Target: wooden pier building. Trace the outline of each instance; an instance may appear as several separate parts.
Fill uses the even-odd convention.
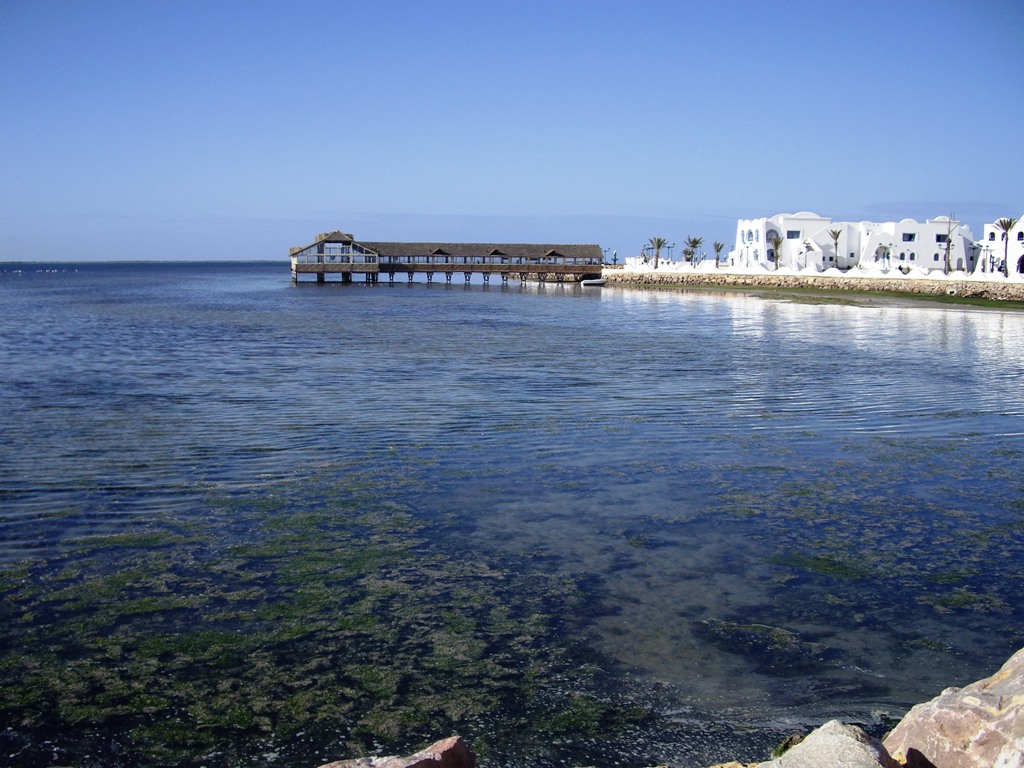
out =
[[[461,273],[467,283],[473,274],[481,274],[487,283],[492,275],[499,275],[503,283],[514,275],[522,281],[529,279],[554,279],[558,281],[575,281],[600,277],[604,258],[600,246],[593,244],[414,243],[355,241],[352,235],[339,231],[320,234],[310,245],[290,249],[292,281],[298,282],[302,275],[314,275],[318,283],[326,283],[329,276],[337,276],[334,281],[349,283],[359,274],[366,283],[378,283],[382,274],[392,283],[397,275],[406,275],[411,283],[415,274],[425,274],[430,283],[436,274],[451,282],[453,273]]]

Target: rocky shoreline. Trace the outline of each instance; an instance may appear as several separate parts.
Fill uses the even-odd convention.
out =
[[[990,281],[966,279],[932,279],[917,277],[900,278],[847,275],[842,276],[768,273],[754,274],[725,271],[629,271],[618,269],[605,269],[603,275],[609,285],[675,287],[714,288],[792,289],[832,292],[877,292],[945,296],[995,301],[1024,301],[1024,282],[1012,281]]]
[[[859,728],[833,719],[806,735],[796,733],[776,748],[770,760],[757,763],[721,762],[712,768],[1024,768],[1024,648],[1016,652],[994,675],[961,688],[949,688],[930,701],[913,707],[881,742]],[[407,757],[368,757],[332,762],[319,768],[476,768],[476,757],[464,739],[454,735]],[[608,755],[608,765],[622,764],[617,755]]]

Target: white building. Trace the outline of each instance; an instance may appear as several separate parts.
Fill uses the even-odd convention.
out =
[[[820,272],[832,267],[845,270],[855,267],[908,270],[915,267],[927,271],[973,271],[978,263],[978,250],[968,226],[944,216],[922,222],[907,218],[899,222],[836,222],[809,211],[793,214],[778,214],[771,217],[737,221],[735,248],[728,255],[728,264],[742,268],[762,267],[768,269],[789,268],[797,271],[810,268]]]
[[[1017,220],[1016,224],[1005,237],[1002,228],[996,223],[984,224],[982,239],[975,244],[979,252],[980,268],[987,272],[1002,271],[1004,257],[1008,263],[1008,272],[1011,276],[1024,274],[1024,214]]]

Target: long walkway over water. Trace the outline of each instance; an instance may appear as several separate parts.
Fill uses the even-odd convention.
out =
[[[530,279],[554,279],[558,281],[576,281],[601,276],[603,257],[600,247],[595,244],[412,243],[355,241],[352,235],[337,231],[318,235],[312,244],[292,249],[290,255],[292,279],[297,283],[302,275],[314,275],[318,283],[327,282],[329,276],[336,275],[335,282],[351,283],[356,275],[362,275],[365,282],[377,283],[383,273],[392,282],[397,274],[405,274],[411,282],[416,273],[425,274],[429,283],[438,274],[450,282],[454,273],[461,273],[468,282],[473,274],[482,274],[486,282],[497,273],[505,283],[512,275],[523,281]]]

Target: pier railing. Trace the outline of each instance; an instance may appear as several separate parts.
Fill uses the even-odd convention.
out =
[[[325,254],[305,253],[296,254],[291,257],[293,265],[299,264],[304,265],[333,264],[372,264],[377,262],[378,257],[374,254],[339,254],[327,253]]]
[[[600,267],[602,260],[582,257],[549,256],[539,257],[426,255],[406,257],[402,256],[380,256],[381,270],[386,270],[390,265],[410,267],[424,266],[445,267],[452,266],[461,267],[466,266],[473,267],[496,266],[514,267],[523,266],[569,266],[573,267],[590,266]]]
[[[380,273],[384,273],[393,281],[395,274],[407,274],[410,280],[415,273],[426,274],[429,281],[436,274],[443,274],[448,281],[455,272],[465,273],[467,281],[472,274],[492,275],[500,274],[503,281],[516,274],[522,280],[540,277],[552,277],[558,280],[577,280],[601,275],[602,259],[597,257],[548,254],[535,256],[434,254],[405,256],[366,254],[296,253],[291,256],[292,277],[296,282],[300,274],[316,274],[318,282],[323,282],[326,274],[341,274],[346,282],[350,281],[353,274],[366,274],[368,282],[376,282]]]

